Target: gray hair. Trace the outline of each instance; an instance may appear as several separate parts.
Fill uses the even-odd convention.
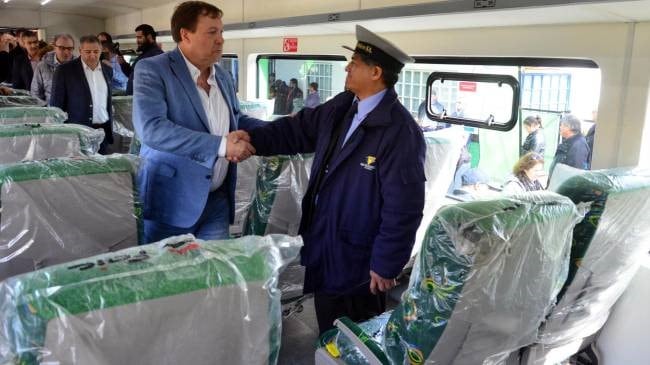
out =
[[[574,115],[572,114],[566,114],[568,115],[564,115],[560,121],[560,124],[563,124],[569,128],[572,132],[577,133],[575,134],[581,133],[581,120]]]
[[[71,35],[66,33],[61,33],[63,34],[58,34],[54,36],[53,43],[54,45],[60,39],[67,39],[72,41],[73,45],[75,44],[75,40],[74,39]]]

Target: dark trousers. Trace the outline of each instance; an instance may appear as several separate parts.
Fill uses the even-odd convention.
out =
[[[316,314],[319,327],[319,331],[321,335],[326,331],[334,327],[333,322],[340,317],[346,316],[355,322],[359,322],[367,320],[384,312],[386,308],[386,298],[385,293],[380,292],[377,296],[370,293],[364,294],[339,295],[320,293],[315,293],[314,297]]]
[[[91,126],[95,129],[100,129],[104,130],[105,136],[100,145],[98,152],[98,154],[104,155],[109,154],[108,147],[109,143],[108,142],[108,137],[106,134],[106,128],[108,121],[107,123],[99,124],[94,124]]]

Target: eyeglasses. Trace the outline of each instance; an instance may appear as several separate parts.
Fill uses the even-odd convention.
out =
[[[70,52],[74,51],[74,47],[67,47],[59,45],[55,45],[55,47],[56,47],[63,51],[70,51]]]

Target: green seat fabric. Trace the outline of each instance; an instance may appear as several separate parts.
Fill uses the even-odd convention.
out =
[[[279,292],[276,287],[278,275],[282,268],[298,254],[302,241],[299,237],[273,235],[265,237],[246,237],[234,240],[214,241],[199,241],[190,236],[173,237],[163,241],[79,260],[14,277],[0,284],[0,363],[31,364],[92,364],[96,365],[133,364],[275,364],[279,353],[281,321]]]
[[[257,172],[255,196],[249,209],[243,231],[245,235],[263,235],[273,233],[279,233],[293,235],[298,233],[301,217],[301,207],[302,199],[307,189],[311,167],[313,160],[313,155],[303,155],[263,157]]]
[[[0,96],[0,108],[6,107],[27,106],[45,106],[46,103],[42,100],[38,99],[38,98],[26,95],[13,95],[11,96]]]
[[[650,171],[636,168],[587,171],[575,169],[559,164],[553,175],[551,185],[555,191],[568,197],[575,203],[586,208],[586,216],[574,229],[569,276],[559,296],[557,304],[540,330],[539,344],[530,348],[525,363],[544,364],[564,361],[577,351],[584,339],[596,333],[608,319],[611,308],[626,289],[644,257],[650,249]]]
[[[67,113],[56,107],[36,107],[24,106],[22,107],[12,107],[0,108],[0,124],[34,124],[57,123],[64,123],[67,119]]]
[[[0,166],[0,202],[2,209],[0,216],[0,280],[18,274],[35,270],[55,264],[137,245],[141,240],[141,212],[134,183],[137,161],[135,157],[113,155],[78,158],[66,158],[26,162]]]
[[[76,157],[95,154],[104,138],[103,131],[76,124],[16,124],[14,125],[0,125],[0,164],[14,163],[24,161],[63,157]]]
[[[535,341],[538,328],[549,311],[567,275],[572,227],[581,218],[575,206],[568,198],[550,192],[536,192],[519,196],[494,200],[468,202],[441,208],[430,223],[422,248],[416,260],[408,287],[402,296],[400,304],[388,316],[384,315],[360,325],[362,329],[370,329],[361,338],[370,337],[391,364],[495,364],[505,360],[512,351]],[[366,364],[367,360],[358,349],[350,345],[350,340],[335,329],[321,336],[321,348],[317,357],[325,365],[323,353],[340,353],[338,361],[350,364]]]

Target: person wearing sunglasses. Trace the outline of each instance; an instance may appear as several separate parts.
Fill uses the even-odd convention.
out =
[[[69,61],[73,59],[73,54],[75,43],[73,37],[68,34],[59,34],[54,37],[54,51],[47,53],[35,68],[31,86],[31,95],[49,103],[51,94],[53,76],[56,68],[61,64]]]

